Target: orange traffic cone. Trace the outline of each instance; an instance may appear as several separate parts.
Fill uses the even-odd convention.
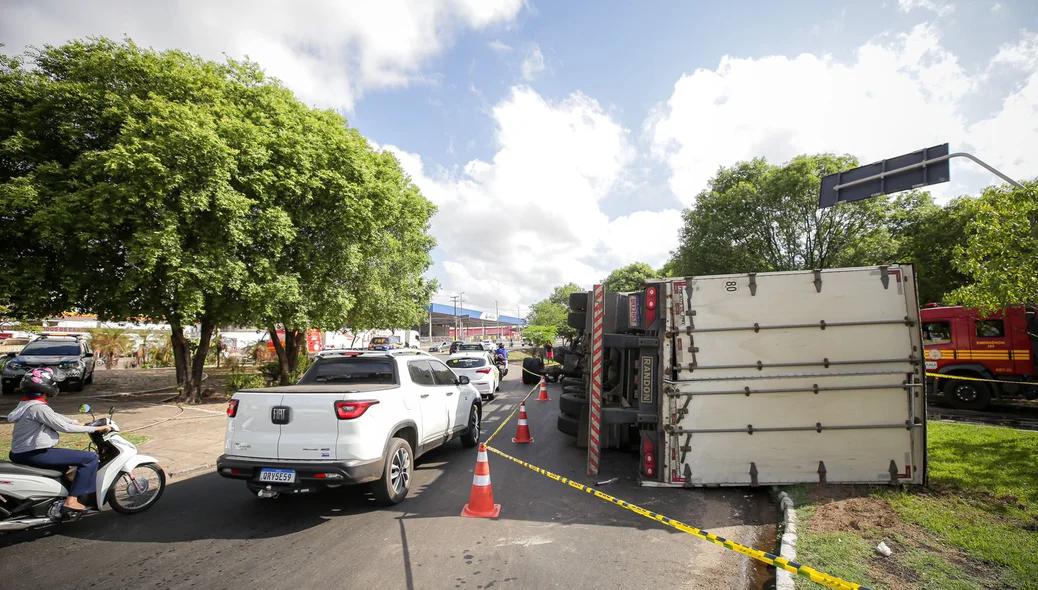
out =
[[[546,383],[546,380],[543,376],[540,383],[539,396],[536,401],[550,401],[548,394]]]
[[[523,402],[520,406],[516,437],[512,439],[512,443],[531,443],[535,440],[531,437],[527,421],[525,403]]]
[[[495,518],[499,516],[501,505],[494,503],[486,446],[484,443],[480,443],[470,496],[470,501],[464,506],[461,517]]]

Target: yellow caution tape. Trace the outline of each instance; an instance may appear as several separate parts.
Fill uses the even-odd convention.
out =
[[[662,515],[604,493],[596,489],[571,480],[511,456],[488,444],[487,449],[503,457],[549,478],[645,517],[656,521],[670,527],[773,566],[808,578],[813,581],[829,588],[840,590],[869,590],[868,588],[855,583],[843,580],[781,557],[745,546],[735,542]]]
[[[978,378],[934,373],[927,372],[926,376],[936,379],[946,379],[959,380],[983,382],[1000,383],[1008,383],[1004,380]],[[1016,383],[1025,386],[1030,384],[1027,382],[1008,382],[1011,383]]]
[[[521,404],[516,406],[510,414],[502,421],[494,432],[486,439],[485,443],[489,445],[490,441],[494,438],[513,417],[517,412]],[[525,402],[534,392],[538,390],[539,385],[535,385],[520,402]]]

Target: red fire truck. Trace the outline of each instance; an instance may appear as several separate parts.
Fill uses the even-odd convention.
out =
[[[958,307],[942,307],[934,302],[923,306],[921,313],[923,340],[926,356],[927,381],[930,391],[943,393],[948,403],[958,408],[979,410],[987,406],[992,399],[1022,395],[1028,399],[1038,399],[1038,315],[1038,308],[1023,306],[1008,307],[990,316],[981,315],[975,310]],[[935,375],[990,380],[984,381],[935,377]]]

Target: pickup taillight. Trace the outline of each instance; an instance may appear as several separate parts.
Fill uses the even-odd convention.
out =
[[[359,401],[336,401],[334,405],[337,418],[341,420],[345,420],[358,418],[366,412],[369,407],[379,403],[379,400],[361,400]]]
[[[239,400],[235,399],[229,400],[226,412],[228,417],[232,418],[236,416],[236,413],[238,408]]]

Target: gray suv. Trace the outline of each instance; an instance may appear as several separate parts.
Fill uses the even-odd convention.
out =
[[[89,384],[93,381],[95,365],[93,353],[88,344],[78,337],[63,337],[43,336],[29,343],[18,353],[8,353],[9,358],[3,369],[0,379],[3,395],[12,394],[18,386],[25,372],[34,368],[49,367],[59,370],[65,376],[64,380],[59,382],[59,386],[78,392],[83,390],[84,384]]]

